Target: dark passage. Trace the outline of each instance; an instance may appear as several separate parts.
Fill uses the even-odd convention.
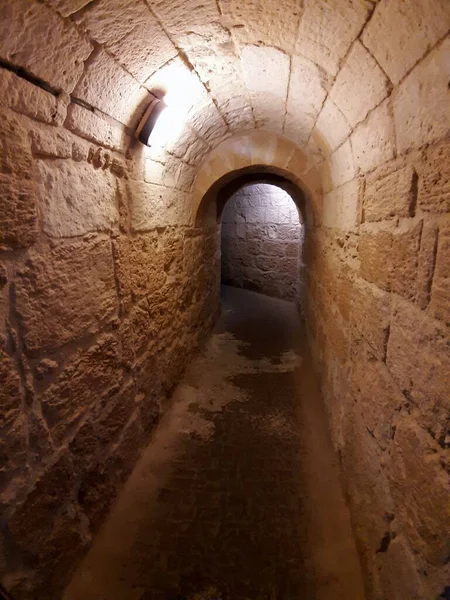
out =
[[[63,598],[67,600],[169,600],[174,599],[273,600],[362,600],[363,594],[359,566],[320,398],[316,389],[300,323],[293,304],[241,290],[223,288],[223,315],[202,355],[194,362],[174,395],[173,404],[141,458],[106,523]]]

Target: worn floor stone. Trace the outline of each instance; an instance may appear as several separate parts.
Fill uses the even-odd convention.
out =
[[[172,404],[134,470],[92,548],[65,592],[64,600],[153,600],[188,599],[269,600],[331,599],[360,600],[364,598],[358,560],[322,406],[303,341],[302,328],[293,304],[246,291],[223,287],[223,314],[208,344],[175,391]]]

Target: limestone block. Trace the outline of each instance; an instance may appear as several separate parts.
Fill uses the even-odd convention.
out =
[[[301,56],[292,56],[289,86],[289,91],[287,99],[287,112],[293,114],[305,114],[311,117],[315,120],[317,117],[327,94],[326,83],[318,67],[313,63],[307,59]]]
[[[430,314],[450,325],[450,305],[449,301],[450,295],[450,222],[447,218],[439,227],[439,235],[437,249],[436,262],[431,292],[431,298],[429,308]]]
[[[22,393],[19,375],[15,362],[0,345],[0,404],[1,408],[0,417],[0,427],[4,427],[8,423],[14,421],[20,414],[22,410]]]
[[[100,51],[90,63],[83,77],[74,91],[74,95],[78,98],[101,110],[115,119],[131,128],[136,126],[143,112],[145,106],[150,103],[151,95],[126,71],[104,52]]]
[[[433,597],[424,593],[422,583],[420,580],[418,561],[420,563],[411,551],[410,546],[403,536],[395,532],[395,536],[391,538],[388,549],[385,553],[378,553],[376,569],[378,569],[374,577],[377,581],[377,589],[379,594],[387,598],[394,600],[402,600],[406,597],[411,600],[419,600],[424,597]]]
[[[282,130],[284,119],[290,69],[290,62],[288,56],[275,48],[248,45],[243,48],[241,55],[242,67],[245,81],[252,97],[255,119],[263,121],[269,117],[272,125]],[[273,81],[277,82],[275,87]]]
[[[392,266],[392,231],[362,229],[360,232],[359,247],[360,269],[361,276],[368,281],[373,283],[382,289],[389,291],[390,287]]]
[[[396,293],[408,299],[413,300],[416,295],[416,286],[418,266],[418,259],[420,244],[423,222],[419,221],[407,225],[394,231],[392,242],[392,257],[391,290]]]
[[[236,102],[228,101],[223,103],[219,101],[219,109],[225,120],[230,131],[236,131],[236,132],[247,129],[254,129],[255,124],[252,107],[248,98],[243,96],[236,98]],[[241,108],[236,108],[234,107],[240,104]],[[217,94],[214,95],[217,99]]]
[[[187,125],[193,128],[197,135],[203,139],[207,144],[217,145],[226,135],[228,130],[223,118],[212,101],[196,105],[190,112],[186,120]]]
[[[332,152],[338,148],[342,143],[351,133],[351,129],[346,119],[338,108],[328,97],[319,115],[314,129],[317,130],[325,141],[328,147],[328,153]]]
[[[188,163],[194,166],[199,166],[207,156],[211,149],[207,143],[199,137],[196,136],[192,130],[190,130],[184,140],[185,144],[183,145],[182,141],[178,140],[173,149],[173,154],[181,158]]]
[[[139,82],[143,83],[156,71],[162,66],[177,55],[177,50],[169,38],[155,19],[149,13],[146,19],[135,23],[133,30],[124,37],[107,44],[108,49],[115,55],[117,59]],[[106,2],[108,15],[112,15],[110,7],[110,2]],[[127,2],[127,12],[129,3]]]
[[[370,345],[372,352],[376,355],[379,360],[384,360],[389,332],[390,316],[390,295],[382,291],[376,286],[367,284],[362,280],[358,280],[353,287],[351,298],[351,313],[352,321],[358,330],[364,337]]]
[[[11,72],[4,69],[0,69],[0,104],[17,112],[46,123],[53,123],[56,117],[58,101],[56,97],[48,92]]]
[[[196,73],[215,102],[228,125],[236,129],[245,122],[253,120],[247,92],[242,85],[242,74],[241,63],[234,50],[233,40],[229,31],[222,28],[214,37],[214,39],[193,33],[183,36],[183,46],[188,55]],[[189,89],[183,86],[183,97]],[[201,93],[197,96],[201,99]]]
[[[363,203],[364,221],[380,221],[398,216],[402,217],[413,216],[415,202],[416,188],[416,179],[413,167],[398,165],[394,163],[389,167],[384,167],[377,169],[366,177]]]
[[[0,111],[1,118],[0,123],[0,173],[7,175],[15,175],[21,179],[26,180],[32,180],[34,176],[33,168],[34,164],[31,153],[29,140],[28,136],[29,132],[30,122],[27,118],[16,114],[9,110],[5,109]]]
[[[2,208],[0,216],[0,250],[5,250],[28,247],[34,243],[37,237],[37,216],[35,202],[36,191],[31,181],[21,180],[18,177],[10,176],[0,173],[0,196],[2,200]]]
[[[404,419],[397,428],[392,456],[392,471],[389,476],[393,496],[401,516],[403,526],[414,550],[433,565],[444,565],[448,558],[448,532],[450,528],[450,514],[448,510],[448,475],[440,463],[437,444],[411,419]],[[432,489],[434,493],[424,493],[424,489]]]
[[[93,418],[90,414],[88,417],[80,422],[84,423],[77,429],[75,434],[70,441],[68,445],[70,451],[72,455],[74,466],[76,470],[82,473],[88,469],[96,459],[99,452],[100,444],[92,422]]]
[[[394,114],[398,151],[402,153],[413,147],[427,144],[445,137],[450,132],[450,111],[448,107],[448,81],[450,74],[450,39],[448,37],[421,62],[415,67],[394,92],[393,98]]]
[[[188,4],[183,0],[148,0],[149,6],[156,12],[166,29],[178,39],[182,45],[186,32],[192,32],[206,37],[210,36],[214,40],[215,34],[221,28],[219,24],[220,18],[220,14],[217,3],[213,0],[196,0],[192,3]]]
[[[6,323],[8,315],[8,304],[9,294],[8,277],[5,263],[0,262],[0,350],[4,345],[6,337]]]
[[[89,4],[90,0],[47,0],[48,4],[55,10],[60,13],[62,17],[67,17],[77,12]]]
[[[356,400],[361,420],[375,439],[382,450],[389,448],[395,435],[398,412],[407,405],[407,400],[392,377],[385,365],[381,356],[376,359],[372,352],[373,348],[362,341],[357,341],[352,348],[351,384],[353,396]],[[376,315],[372,315],[372,324],[373,326]]]
[[[57,378],[40,398],[43,414],[52,434],[53,439],[60,441],[86,413],[89,408],[111,393],[111,389],[119,388],[123,377],[120,358],[118,341],[111,335],[104,335],[95,344],[86,350],[79,351],[65,366]]]
[[[182,219],[181,214],[184,205],[187,201],[183,192],[167,188],[160,185],[156,185],[140,182],[133,182],[129,181],[127,185],[131,217],[131,225],[132,231],[137,232],[149,231],[161,226],[174,225],[180,224]]]
[[[394,0],[388,0],[383,2],[379,2],[369,23],[362,34],[362,41],[375,58],[394,84],[398,83],[417,61],[445,35],[450,27],[450,9],[446,0],[430,0],[426,2],[422,0],[413,0],[404,5]]]
[[[118,123],[114,124],[108,121],[103,117],[76,104],[71,104],[68,109],[67,119],[65,123],[65,127],[87,140],[94,142],[112,150],[124,151],[130,141],[129,135],[122,129]]]
[[[318,0],[318,1],[306,4],[304,15],[301,21],[297,39],[296,52],[307,57],[333,76],[337,74],[341,61],[346,54],[352,42],[356,39],[372,10],[372,4],[365,0],[361,1],[345,0]]]
[[[420,412],[420,422],[437,439],[445,438],[445,425],[449,412],[448,376],[450,365],[450,354],[448,346],[448,330],[443,323],[434,320],[425,313],[400,297],[394,296],[386,364],[401,388],[418,408]]]
[[[370,113],[364,122],[360,123],[350,137],[355,163],[361,171],[365,172],[370,171],[393,158],[395,151],[395,139],[394,124],[389,101],[385,101]]]
[[[323,210],[323,225],[326,227],[340,229],[346,231],[355,231],[359,222],[359,193],[360,185],[358,179],[353,179],[340,187],[324,195]]]
[[[9,520],[9,528],[16,544],[21,548],[37,556],[42,548],[42,544],[46,543],[52,532],[56,513],[69,500],[71,489],[74,484],[76,475],[73,470],[69,454],[67,450],[58,457],[55,463],[49,466],[38,479],[33,488],[22,505],[18,506]]]
[[[38,166],[39,197],[44,231],[52,237],[72,237],[94,231],[109,231],[118,223],[118,209],[114,179],[110,172],[96,169],[87,164],[79,164],[56,160],[51,162],[39,161]]]
[[[0,491],[0,500],[4,505],[12,501],[17,492],[22,492],[28,481],[29,471],[27,451],[28,441],[28,436],[26,416],[22,414],[15,419],[7,421],[0,438]]]
[[[347,486],[347,491],[350,502],[350,508],[360,550],[366,563],[371,563],[383,537],[389,528],[389,521],[386,517],[395,513],[390,492],[388,480],[384,469],[379,441],[366,428],[363,415],[365,403],[361,406],[353,401],[348,405],[343,424],[343,432],[344,446],[341,451],[342,459],[342,467]],[[375,372],[375,378],[381,374]]]
[[[106,464],[103,462],[95,465],[85,473],[80,485],[78,496],[78,501],[84,512],[89,520],[90,528],[93,533],[97,532],[105,517],[108,513],[112,503],[116,496],[118,491],[118,484],[121,478],[121,474],[111,468],[111,462],[109,459]]]
[[[73,137],[68,132],[63,129],[57,129],[53,127],[49,128],[40,127],[30,131],[31,147],[33,155],[42,158],[72,158]]]
[[[100,2],[93,3],[85,10],[73,17],[75,21],[82,29],[88,33],[91,38],[101,44],[110,45],[116,44],[137,27],[147,23],[152,18],[149,10],[145,3],[138,0],[100,0]]]
[[[356,174],[356,170],[351,143],[348,139],[332,154],[326,163],[322,166],[324,191],[328,192],[354,179]]]
[[[133,300],[145,296],[151,296],[165,284],[166,274],[164,270],[164,252],[162,244],[158,241],[158,235],[154,233],[140,235],[131,239],[125,236],[119,236],[114,243],[114,251],[119,289],[123,302],[127,305]]]
[[[232,0],[223,4],[223,13],[226,18],[226,23],[232,27],[233,35],[238,42],[243,45],[247,43],[256,44],[261,40],[265,41],[266,45],[279,48],[288,53],[292,53],[296,42],[299,20],[303,11],[303,2],[298,2],[294,0],[290,0],[284,4],[275,4],[267,0],[252,0],[244,3],[237,0]]]
[[[337,76],[330,94],[330,99],[339,109],[352,127],[363,121],[371,109],[377,106],[389,93],[388,80],[373,58],[358,40],[353,46]]]
[[[416,301],[420,308],[425,309],[428,305],[430,297],[434,270],[435,266],[438,232],[438,227],[436,223],[425,220],[423,224],[418,262]]]
[[[313,129],[315,121],[313,117],[302,113],[286,113],[283,129],[283,134],[299,146],[305,146],[307,143]]]
[[[124,430],[135,408],[136,389],[133,381],[123,389],[113,398],[108,400],[106,406],[103,407],[98,417],[95,421],[95,428],[96,436],[101,446],[105,447],[115,441]]]
[[[80,338],[88,330],[96,330],[100,322],[111,317],[117,306],[111,246],[108,239],[96,239],[89,241],[77,241],[66,243],[59,243],[45,251],[32,252],[16,282],[17,310],[22,322],[24,339],[27,350],[31,352],[44,348],[55,348],[69,341]]]
[[[415,167],[419,176],[418,189],[418,204],[422,210],[439,213],[450,212],[450,143],[447,141],[440,144],[427,148],[423,154],[423,158],[415,162]]]
[[[9,249],[29,246],[35,241],[37,234],[36,222],[37,218],[35,203],[35,187],[33,181],[35,173],[28,136],[28,127],[29,123],[26,119],[7,110],[3,110],[0,128],[0,184],[3,207],[0,217],[0,248]]]
[[[47,5],[37,2],[31,3],[27,0],[5,0],[2,7],[2,19],[0,29],[0,53],[2,58],[15,65],[24,68],[57,89],[71,93],[83,72],[84,62],[92,52],[92,46],[85,38],[81,36],[70,21],[65,21],[58,16]]]

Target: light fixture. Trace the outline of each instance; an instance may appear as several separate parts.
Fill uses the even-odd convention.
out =
[[[142,143],[148,146],[159,145],[161,142],[160,138],[164,130],[163,127],[166,120],[162,118],[163,114],[167,111],[168,107],[163,101],[157,98],[154,98],[146,110],[141,119],[135,133],[135,137]]]

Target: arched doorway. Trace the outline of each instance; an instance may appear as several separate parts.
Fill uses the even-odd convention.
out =
[[[292,197],[286,190],[274,183],[263,180],[245,184],[231,195],[224,208],[221,220],[221,279],[223,284],[248,289],[289,301],[296,301],[298,296],[301,247],[303,236],[303,228],[299,211]]]

